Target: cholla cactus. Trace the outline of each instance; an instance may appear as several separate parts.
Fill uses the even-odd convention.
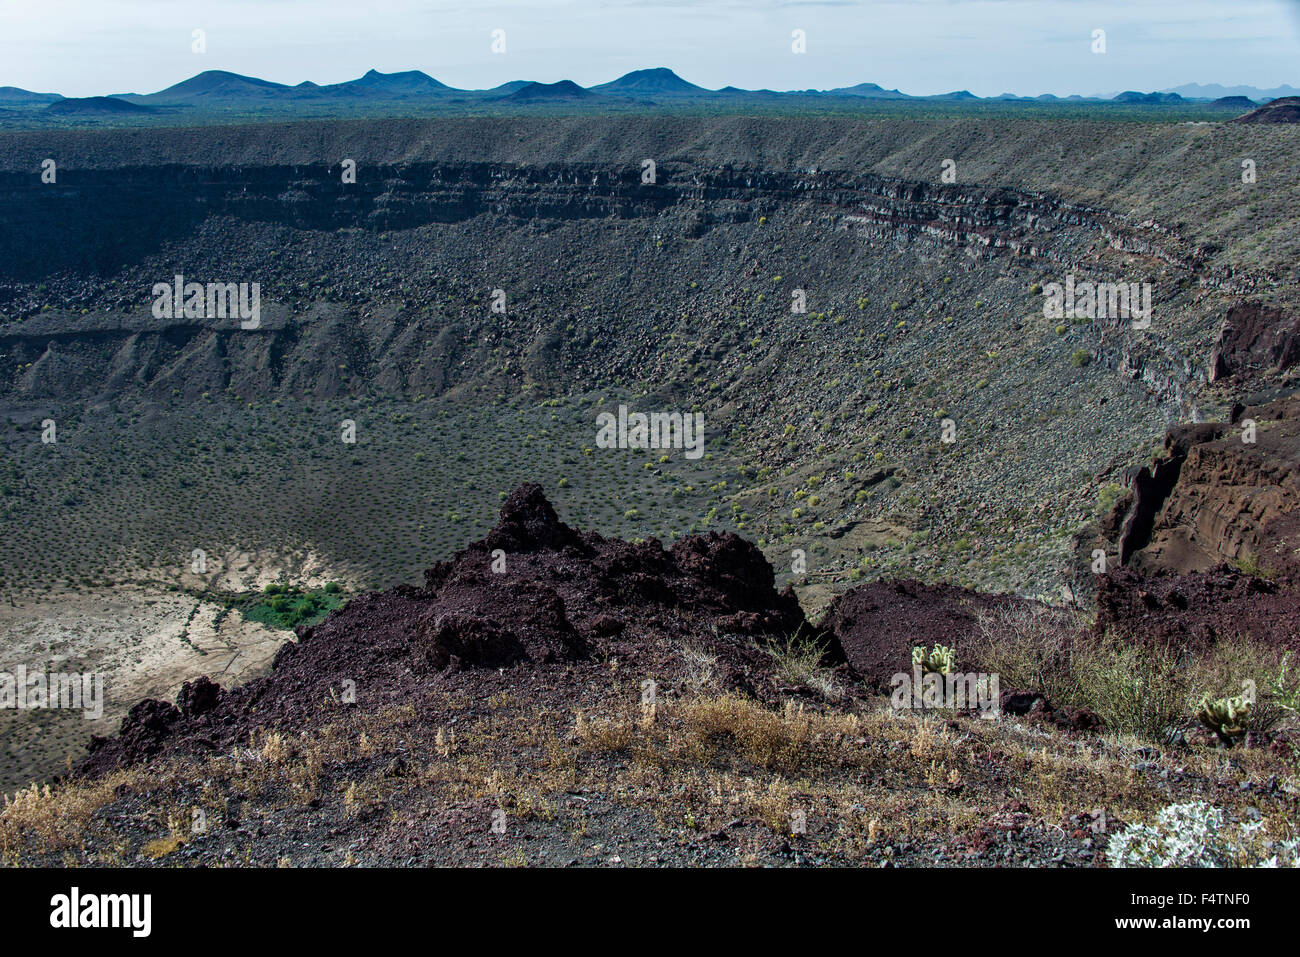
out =
[[[926,673],[951,674],[956,670],[956,662],[955,651],[949,647],[936,644],[928,654],[923,646],[915,646],[912,655],[913,665]]]
[[[1206,695],[1201,701],[1196,712],[1196,718],[1205,726],[1216,733],[1222,741],[1231,745],[1235,739],[1245,732],[1245,725],[1250,715],[1252,702],[1241,696],[1211,700]]]
[[[1167,806],[1157,814],[1153,825],[1133,824],[1114,835],[1107,846],[1107,859],[1112,867],[1223,867],[1246,866],[1271,868],[1283,866],[1300,867],[1300,840],[1293,839],[1270,843],[1263,838],[1263,821],[1227,827],[1223,811],[1204,802],[1190,802]]]

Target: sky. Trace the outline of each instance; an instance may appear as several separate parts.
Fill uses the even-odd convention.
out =
[[[518,79],[599,84],[634,69],[664,66],[707,88],[824,89],[870,81],[917,96],[966,89],[978,95],[1097,94],[1168,88],[1191,82],[1263,87],[1300,86],[1300,0],[681,0],[107,0],[0,0],[0,84],[73,96],[153,92],[207,69],[227,70],[285,83],[345,81],[368,71],[421,70],[454,87],[485,88]],[[1105,53],[1093,52],[1095,30],[1105,30]],[[504,31],[504,52],[493,52],[493,31]],[[806,53],[793,52],[795,30],[803,32]],[[203,30],[206,50],[194,52],[195,30]]]

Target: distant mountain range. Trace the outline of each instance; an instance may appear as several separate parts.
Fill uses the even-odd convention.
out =
[[[37,93],[10,86],[0,87],[0,105],[11,110],[47,109],[58,114],[99,114],[200,109],[207,107],[226,109],[308,105],[422,101],[432,103],[555,103],[578,102],[593,104],[754,100],[891,100],[906,101],[1067,103],[1078,102],[1165,105],[1185,103],[1207,103],[1235,109],[1248,109],[1276,98],[1300,94],[1296,89],[1285,85],[1271,90],[1191,84],[1176,89],[1145,93],[1129,90],[1109,97],[1053,96],[1024,97],[1006,93],[985,99],[963,90],[929,96],[914,96],[873,83],[823,90],[779,91],[741,89],[731,86],[714,91],[691,83],[665,67],[633,71],[612,81],[585,88],[569,80],[550,83],[515,80],[487,90],[455,89],[418,70],[384,74],[372,69],[356,80],[324,85],[305,81],[294,86],[218,70],[206,71],[162,90],[149,94],[122,93],[96,97],[67,98],[55,93]]]
[[[1300,95],[1300,89],[1285,84],[1271,89],[1263,89],[1247,86],[1235,86],[1229,87],[1216,84],[1203,85],[1192,83],[1177,87],[1159,91],[1163,93],[1175,93],[1186,99],[1199,99],[1212,100],[1231,97],[1244,97],[1260,102],[1280,98]]]

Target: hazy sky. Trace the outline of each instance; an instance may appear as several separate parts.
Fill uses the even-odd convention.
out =
[[[343,81],[375,68],[385,72],[418,68],[453,86],[479,88],[519,79],[597,84],[639,67],[666,66],[700,85],[780,89],[828,88],[870,81],[918,95],[967,89],[979,95],[1057,93],[1091,94],[1166,88],[1189,82],[1300,87],[1300,1],[1292,0],[830,0],[257,0],[0,0],[0,84],[76,96],[129,92],[152,92],[206,69],[224,69],[286,83]],[[1106,30],[1107,53],[1092,53],[1092,32]],[[791,33],[805,31],[807,53],[792,53]],[[206,53],[192,52],[192,32],[206,31]],[[493,54],[491,32],[505,30],[505,53]]]

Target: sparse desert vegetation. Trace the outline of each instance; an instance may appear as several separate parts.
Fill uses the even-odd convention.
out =
[[[1252,193],[1250,231],[1216,183],[1248,147],[1279,183],[1297,166],[1288,131],[1070,114],[954,118],[940,108],[900,132],[896,117],[666,116],[653,137],[628,116],[502,117],[151,131],[152,160],[114,131],[0,133],[0,184],[21,200],[0,215],[42,225],[57,242],[0,232],[0,599],[22,656],[110,674],[112,717],[83,756],[80,715],[5,716],[0,858],[6,865],[762,864],[1111,866],[1124,863],[1289,863],[1295,849],[1300,558],[1293,529],[1300,422],[1293,334],[1294,185]],[[258,326],[152,312],[147,291],[182,268],[190,278],[258,281],[265,301]],[[1047,315],[1043,292],[1069,274],[1152,285],[1159,322]],[[698,458],[671,444],[610,448],[597,439],[596,416],[622,408],[704,418]],[[991,706],[899,706],[886,690],[897,673],[941,680],[991,674],[1002,686]],[[16,188],[55,141],[78,195]],[[963,157],[960,183],[937,181],[918,135]],[[339,194],[334,152],[346,147],[367,174]],[[629,157],[654,152],[659,178],[647,183]]]
[[[345,715],[317,730],[255,738],[229,753],[18,794],[0,813],[0,853],[7,864],[57,862],[69,855],[84,863],[119,865],[195,863],[273,865],[364,864],[386,859],[400,839],[420,863],[496,864],[517,853],[529,864],[601,863],[616,855],[628,864],[846,863],[884,865],[1003,863],[1073,865],[1101,862],[1113,834],[1160,819],[1163,808],[1175,800],[1208,802],[1226,820],[1250,825],[1256,848],[1294,846],[1295,765],[1260,749],[1230,753],[1212,748],[1161,752],[1127,734],[1080,740],[1012,720],[990,722],[974,717],[897,713],[884,701],[860,701],[843,713],[792,700],[768,706],[745,696],[689,693],[658,708],[648,722],[631,685],[596,709],[538,711],[511,695],[504,681],[494,704],[447,697],[438,712],[458,715],[454,733],[417,717],[411,709]],[[493,811],[501,810],[508,822],[504,834],[492,834]],[[211,827],[199,834],[189,827],[197,807]],[[274,836],[258,832],[276,821]],[[290,816],[307,806],[311,817]]]

